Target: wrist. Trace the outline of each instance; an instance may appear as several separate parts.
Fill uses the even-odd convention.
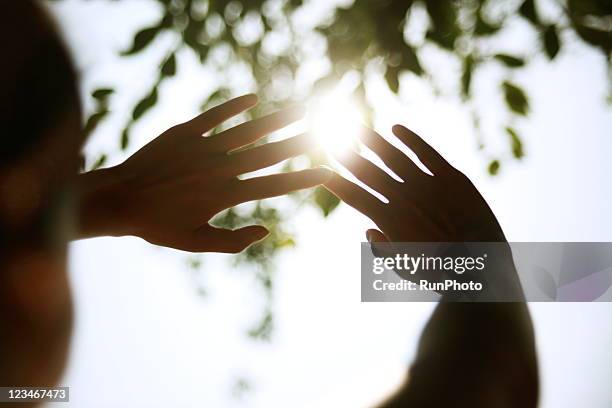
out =
[[[77,181],[79,200],[78,223],[78,238],[89,238],[101,236],[118,236],[131,235],[127,203],[125,198],[126,192],[125,182],[122,176],[121,165],[96,170],[79,175]]]

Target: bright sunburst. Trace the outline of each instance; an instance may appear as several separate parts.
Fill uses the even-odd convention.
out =
[[[362,115],[356,103],[348,96],[339,92],[333,92],[314,99],[309,104],[308,124],[312,135],[323,148],[327,152],[333,154],[341,153],[351,148],[355,143],[362,124]]]

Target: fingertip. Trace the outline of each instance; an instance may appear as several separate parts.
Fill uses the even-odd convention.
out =
[[[262,240],[270,234],[270,232],[265,226],[257,225],[252,225],[254,226],[244,227],[250,229],[250,232],[252,237],[255,243],[256,242]]]
[[[407,130],[407,128],[402,125],[398,124],[394,124],[392,128],[392,132],[397,135],[405,133]]]
[[[258,97],[257,95],[253,93],[248,93],[250,94],[246,94],[241,97],[240,97],[246,105],[251,106],[253,106],[257,104],[258,102]]]

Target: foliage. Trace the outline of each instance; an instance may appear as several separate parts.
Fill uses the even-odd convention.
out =
[[[516,73],[527,68],[536,58],[557,59],[567,41],[579,40],[595,48],[604,55],[610,71],[612,44],[612,3],[608,0],[572,0],[549,2],[557,14],[553,19],[540,12],[540,0],[357,0],[351,4],[334,9],[329,16],[311,28],[298,27],[293,17],[309,3],[299,0],[149,0],[158,4],[161,10],[160,19],[134,34],[131,46],[119,53],[126,58],[142,53],[156,43],[162,35],[172,34],[178,40],[160,62],[158,76],[149,89],[134,105],[131,116],[119,140],[120,149],[129,147],[131,127],[154,107],[158,99],[158,89],[164,81],[180,73],[179,51],[188,49],[205,65],[213,65],[221,72],[236,64],[244,64],[250,68],[262,100],[267,101],[254,115],[261,114],[296,99],[306,98],[308,94],[293,92],[300,67],[312,56],[305,44],[310,40],[323,41],[326,49],[320,58],[328,59],[329,71],[312,83],[310,93],[322,89],[350,72],[358,74],[359,82],[355,88],[355,95],[365,107],[369,106],[367,87],[368,75],[381,75],[391,92],[400,95],[404,76],[415,76],[437,88],[436,79],[422,59],[424,51],[431,49],[444,53],[458,62],[456,89],[447,90],[472,108],[476,135],[481,121],[474,100],[473,85],[480,72],[489,64],[496,64],[505,72],[499,84],[499,98],[507,107],[507,123],[499,123],[499,136],[508,139],[508,154],[490,151],[482,134],[477,138],[491,176],[500,172],[504,160],[519,160],[525,155],[524,144],[515,122],[531,112],[529,93],[516,80]],[[273,228],[271,237],[240,255],[237,260],[255,262],[263,289],[271,296],[272,278],[270,259],[277,250],[292,243],[290,236],[281,228],[283,216],[279,211],[260,202],[250,214],[240,216],[232,209],[218,217],[217,223],[229,228],[260,221]],[[495,47],[495,39],[503,35],[507,27],[514,21],[529,26],[537,40],[530,54],[516,55]],[[98,89],[92,93],[97,105],[86,125],[89,133],[109,114],[108,99],[114,92],[110,89]],[[316,189],[300,199],[318,206],[326,217],[339,203],[323,189]],[[226,98],[244,91],[230,88],[231,81],[224,81],[214,93],[203,96],[202,109],[206,109]],[[268,337],[272,320],[269,308],[260,326],[250,332],[256,337]],[[427,23],[421,35],[408,36],[408,27],[420,21]],[[283,38],[286,46],[275,49],[269,46],[273,38]],[[212,57],[222,49],[229,56],[222,61]],[[106,155],[95,160],[94,168],[103,165]]]

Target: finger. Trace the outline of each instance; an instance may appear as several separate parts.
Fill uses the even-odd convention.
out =
[[[343,201],[349,205],[375,221],[379,218],[383,210],[383,203],[375,197],[357,185],[345,179],[341,176],[335,173],[334,173],[330,180],[324,183],[324,186],[331,192]]]
[[[366,237],[369,242],[389,242],[389,241],[385,235],[380,231],[375,229],[368,229],[366,232]]]
[[[400,150],[394,146],[372,129],[364,127],[364,130],[360,134],[360,138],[364,144],[380,157],[385,164],[395,173],[402,178],[406,177],[416,172],[423,173],[414,162]]]
[[[384,171],[377,166],[353,151],[348,151],[338,157],[337,160],[354,175],[360,180],[375,190],[389,198],[400,184]]]
[[[230,100],[222,104],[212,108],[190,120],[182,125],[189,133],[193,133],[195,135],[201,135],[211,130],[226,120],[256,105],[258,100],[257,96],[253,94],[248,94]]]
[[[238,174],[242,174],[265,168],[272,165],[292,157],[300,155],[318,148],[318,146],[308,134],[303,134],[277,142],[270,143],[230,155],[228,159],[232,161],[232,170]]]
[[[333,172],[324,168],[315,168],[306,170],[259,177],[241,181],[239,183],[237,197],[238,203],[268,198],[286,194],[295,191],[320,185],[329,180]]]
[[[416,154],[419,159],[428,169],[434,173],[443,173],[448,172],[454,169],[439,153],[415,133],[403,126],[399,125],[394,125],[392,129],[393,133],[407,146]]]
[[[305,110],[300,107],[293,107],[244,123],[229,129],[215,136],[211,141],[211,148],[218,152],[225,152],[245,146],[258,140],[262,137],[268,134],[283,128],[300,119],[304,116]]]
[[[368,229],[366,232],[366,238],[370,244],[370,249],[372,253],[375,257],[385,257],[392,256],[391,252],[387,250],[389,241],[385,235],[381,231],[374,229]]]
[[[196,237],[193,243],[200,248],[199,251],[204,252],[238,253],[254,243],[263,239],[270,233],[265,227],[256,225],[246,227],[234,230],[221,229],[213,227],[208,224],[198,229],[195,233]]]

